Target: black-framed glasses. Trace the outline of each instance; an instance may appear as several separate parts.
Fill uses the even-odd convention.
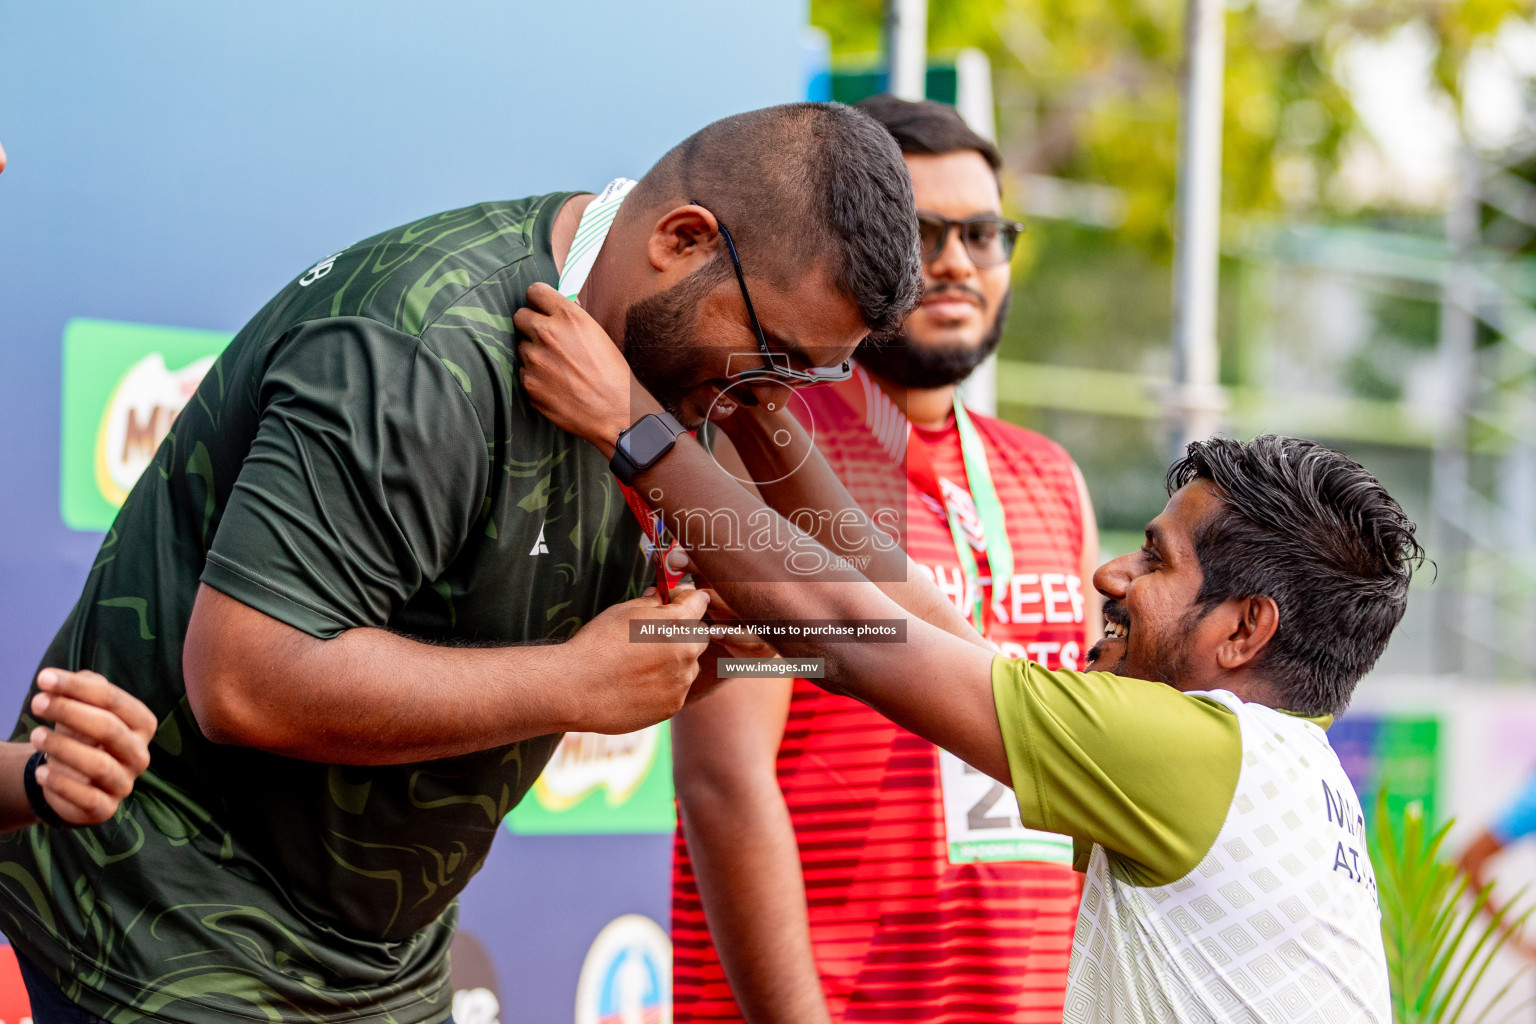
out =
[[[977,268],[989,268],[999,266],[1009,261],[1013,253],[1017,238],[1024,228],[1023,224],[997,215],[985,214],[958,220],[953,220],[932,212],[918,211],[921,258],[925,263],[937,260],[943,254],[953,229],[958,229],[960,238],[970,260]]]
[[[837,366],[800,369],[792,365],[789,354],[770,349],[756,313],[746,285],[740,259],[731,234],[717,216],[716,222],[727,248],[764,365],[727,374],[727,380],[734,382],[751,383],[756,382],[780,384],[792,387],[802,387],[839,382],[848,379],[852,375],[851,361],[845,360]],[[692,201],[692,205],[703,205]]]

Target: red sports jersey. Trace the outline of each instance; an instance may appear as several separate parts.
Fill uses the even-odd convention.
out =
[[[859,703],[797,679],[777,764],[778,778],[795,827],[807,892],[811,938],[833,1021],[981,1023],[1059,1022],[1081,881],[1067,864],[1020,861],[950,862],[938,749]],[[1059,446],[1036,433],[972,414],[1007,521],[1015,564],[1008,592],[992,595],[985,555],[976,551],[989,620],[988,635],[1011,656],[1032,658],[1052,668],[1080,668],[1086,640],[1080,572],[1083,541],[1080,501],[1070,458]],[[910,483],[890,453],[901,453],[908,425],[861,370],[854,376],[868,398],[862,411],[827,387],[805,392],[802,414],[834,469],[868,511],[905,501],[905,544],[910,555],[966,613],[965,578],[942,509]],[[680,824],[675,843],[673,891],[674,1019],[680,1024],[742,1020],[712,944]],[[942,487],[968,493],[960,436],[952,421],[942,430],[921,432]]]

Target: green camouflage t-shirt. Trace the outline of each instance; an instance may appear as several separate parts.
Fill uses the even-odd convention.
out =
[[[549,234],[567,193],[448,211],[382,234],[325,259],[287,286],[242,330],[212,368],[115,520],[77,603],[42,664],[96,670],[143,699],[161,720],[149,768],[113,821],[75,832],[36,826],[0,839],[0,923],[19,950],[50,974],[70,998],[109,1020],[432,1021],[449,1014],[446,953],[454,927],[455,897],[483,862],[501,820],[525,793],[553,751],[558,735],[432,763],[340,768],[209,742],[190,713],[181,667],[184,636],[199,580],[306,633],[327,639],[353,627],[383,627],[432,642],[512,643],[565,638],[603,608],[637,594],[643,566],[637,525],[600,454],[533,411],[518,383],[512,317],[533,281],[556,282]],[[24,712],[13,737],[22,738],[35,723]]]

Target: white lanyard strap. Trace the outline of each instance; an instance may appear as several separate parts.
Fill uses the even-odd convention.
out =
[[[621,177],[612,180],[585,209],[580,220],[558,284],[559,293],[574,302],[590,273],[604,241],[625,198],[638,182]]]

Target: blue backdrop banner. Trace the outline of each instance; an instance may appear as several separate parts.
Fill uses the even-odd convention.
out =
[[[436,210],[563,189],[597,189],[617,175],[640,176],[668,147],[713,118],[805,96],[804,0],[762,0],[758,3],[476,0],[433,6],[394,0],[218,4],[181,0],[0,5],[0,138],[11,164],[0,178],[0,714],[15,713],[40,655],[75,600],[114,507],[213,352],[293,275],[358,239]],[[463,936],[454,956],[460,1024],[531,1020],[662,1019],[670,982],[665,944],[671,811],[667,733],[660,729],[630,741],[574,742],[538,802],[512,822],[462,903]]]

